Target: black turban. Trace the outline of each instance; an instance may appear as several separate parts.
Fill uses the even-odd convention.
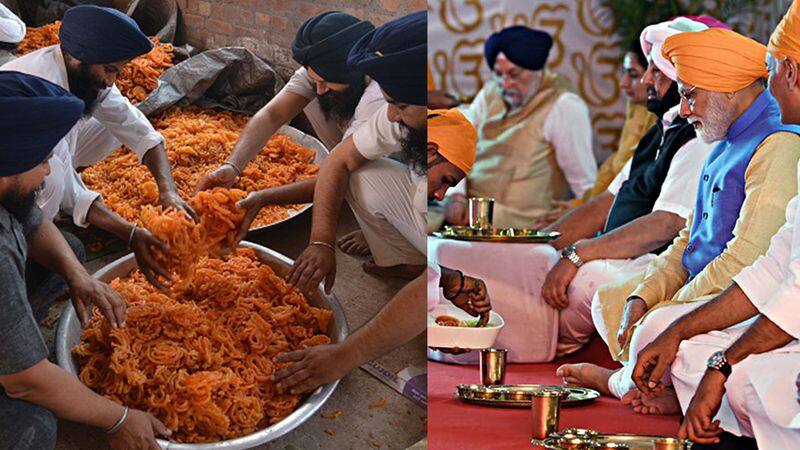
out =
[[[360,38],[375,28],[369,21],[362,21],[345,13],[332,11],[326,12],[306,20],[299,28],[295,38],[292,43],[292,55],[294,60],[305,67],[310,67],[326,81],[335,83],[350,84],[355,84],[363,79],[363,73],[355,72],[347,68],[347,55],[351,48]]]
[[[90,5],[82,5],[70,8],[64,15],[59,32],[61,46],[72,56],[85,64],[107,64],[131,59],[147,53],[154,47],[150,40],[142,32],[134,20],[115,9]]]
[[[484,48],[485,58],[490,70],[494,70],[494,66],[497,56],[501,51],[514,64],[523,68],[536,71],[544,67],[553,43],[552,38],[547,32],[535,30],[522,26],[512,26],[493,34],[486,40]]]
[[[353,69],[368,75],[378,83],[382,90],[396,102],[418,105],[427,105],[426,66],[427,40],[427,11],[420,11],[388,22],[361,38],[352,48],[348,57],[348,65]]]
[[[84,108],[84,102],[58,86],[39,77],[12,71],[0,72],[0,146],[0,176],[4,177],[23,173],[42,163],[55,146],[73,127],[82,116]]]

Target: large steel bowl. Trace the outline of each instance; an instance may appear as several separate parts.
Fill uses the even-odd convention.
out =
[[[158,439],[161,449],[188,450],[222,449],[231,450],[246,449],[272,441],[296,428],[310,418],[330,398],[339,381],[334,381],[318,388],[301,403],[296,410],[280,422],[243,437],[214,443],[200,444],[181,444]],[[56,353],[58,364],[69,373],[77,376],[79,367],[70,350],[80,342],[81,327],[73,307],[70,303],[61,315],[56,332]],[[327,333],[332,342],[342,342],[348,334],[348,328],[343,310],[335,296],[325,294],[321,285],[308,300],[312,306],[332,310],[333,318]],[[254,249],[263,263],[267,264],[280,276],[285,276],[293,262],[290,258],[264,247],[250,242],[242,241],[240,246]],[[138,266],[133,254],[128,254],[102,268],[94,274],[95,278],[105,282],[127,275]]]
[[[292,140],[301,145],[308,148],[313,149],[316,153],[314,160],[314,164],[321,165],[322,161],[326,158],[329,152],[325,145],[316,138],[303,132],[298,129],[288,125],[284,125],[274,134],[283,134],[289,136]],[[309,203],[302,206],[298,209],[288,211],[288,216],[282,219],[264,226],[250,228],[249,232],[263,230],[289,220],[296,216],[301,214],[308,210],[312,205]]]

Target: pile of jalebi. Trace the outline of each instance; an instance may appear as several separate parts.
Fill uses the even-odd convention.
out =
[[[97,309],[73,351],[81,367],[79,377],[90,388],[116,402],[151,412],[174,432],[173,437],[180,442],[211,442],[243,436],[280,421],[292,412],[301,400],[301,396],[278,391],[270,378],[274,371],[289,364],[272,362],[276,354],[331,342],[325,334],[332,315],[330,311],[312,307],[301,293],[292,288],[267,265],[260,262],[253,250],[240,248],[226,259],[201,258],[197,268],[197,275],[187,287],[168,296],[153,288],[137,269],[129,277],[112,281],[110,285],[126,299],[128,305],[125,328],[112,329]]]
[[[21,56],[47,46],[58,44],[60,41],[59,37],[60,21],[55,22],[36,28],[28,27],[24,38],[17,46],[14,52],[17,56]]]
[[[134,104],[144,101],[147,97],[157,86],[159,76],[167,69],[173,66],[173,46],[169,44],[161,44],[156,36],[149,39],[154,43],[154,48],[148,53],[131,60],[120,72],[115,83],[121,93]],[[18,57],[42,48],[60,43],[59,36],[60,21],[55,22],[38,28],[28,28],[25,38],[20,43],[15,51]]]
[[[153,249],[152,254],[156,261],[169,272],[180,277],[179,283],[191,282],[196,262],[203,256],[214,255],[233,246],[235,238],[246,212],[237,206],[236,202],[244,198],[246,194],[242,191],[237,189],[214,188],[213,190],[200,192],[189,201],[190,205],[199,216],[199,223],[195,223],[186,214],[169,208],[164,210],[159,206],[145,206],[140,215],[140,221],[155,237],[168,245],[167,250]]]
[[[226,160],[248,120],[247,116],[226,111],[203,110],[195,106],[184,108],[173,107],[161,115],[151,120],[156,129],[164,136],[167,153],[178,190],[183,198],[189,198],[200,178]],[[123,147],[103,161],[88,168],[82,174],[87,187],[102,194],[106,205],[128,221],[136,220],[142,207],[156,204],[158,196],[157,185],[146,167],[138,161],[135,155]],[[313,164],[315,154],[314,150],[301,146],[286,135],[274,135],[262,150],[246,167],[234,187],[248,192],[287,184],[314,176],[319,168]],[[251,226],[260,227],[284,219],[295,206],[286,206],[269,205],[261,210]]]

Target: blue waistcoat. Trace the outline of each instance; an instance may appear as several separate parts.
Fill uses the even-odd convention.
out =
[[[700,179],[689,242],[682,256],[682,263],[692,279],[725,250],[729,241],[733,238],[733,230],[745,198],[745,172],[755,151],[765,138],[776,132],[787,131],[800,134],[800,127],[781,124],[779,105],[766,89],[747,110],[730,126],[725,140],[718,143],[712,151],[705,162]]]

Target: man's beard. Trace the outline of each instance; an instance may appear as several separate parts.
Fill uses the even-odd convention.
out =
[[[345,125],[353,116],[356,108],[366,88],[366,84],[362,81],[357,84],[351,85],[341,92],[332,90],[318,97],[320,107],[326,120],[332,121],[340,125]]]
[[[425,175],[427,171],[427,133],[425,129],[417,130],[408,126],[404,123],[400,121],[400,126],[403,131],[403,136],[401,139],[401,161],[410,166],[415,173],[421,176]]]
[[[701,127],[696,130],[698,136],[706,143],[710,143],[724,139],[732,122],[734,111],[733,106],[727,103],[718,95],[709,95],[706,107],[706,112],[701,122]],[[699,119],[692,114],[688,119],[691,124]]]
[[[87,116],[91,114],[95,107],[100,92],[106,88],[105,84],[94,79],[90,73],[88,64],[80,63],[75,71],[67,71],[70,92],[77,97],[84,101],[84,115]]]
[[[36,197],[38,193],[43,187],[44,183],[34,190],[26,193],[21,190],[18,184],[14,183],[11,187],[0,200],[0,204],[15,218],[22,223],[29,215],[35,204]]]
[[[511,88],[507,90],[502,90],[502,97],[508,108],[513,111],[525,105],[537,94],[541,87],[543,81],[542,77],[532,81],[528,88],[526,93],[524,93],[518,89],[514,88]],[[509,93],[514,94],[513,96],[508,96]]]
[[[648,98],[647,99],[647,109],[661,119],[665,113],[680,102],[680,95],[678,91],[677,85],[675,82],[671,82],[670,87],[662,98],[658,98],[658,93],[654,87],[647,87]]]

